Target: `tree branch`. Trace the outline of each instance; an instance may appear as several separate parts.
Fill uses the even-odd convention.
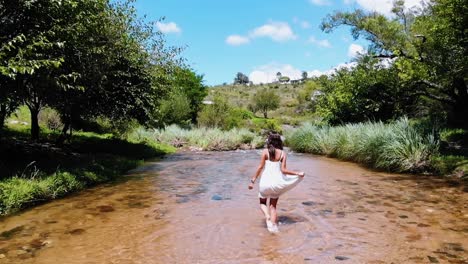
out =
[[[425,96],[429,98],[433,99],[437,101],[451,105],[455,103],[455,102],[453,99],[445,97],[438,96],[427,92],[428,91],[421,91],[414,93],[414,95],[419,96]]]
[[[398,56],[393,54],[389,55],[382,54],[378,54],[371,57],[376,58],[388,58],[392,59],[398,57]]]
[[[427,86],[441,90],[445,89],[444,88],[443,86],[429,81],[427,80],[419,80],[415,83],[418,84],[425,84]]]

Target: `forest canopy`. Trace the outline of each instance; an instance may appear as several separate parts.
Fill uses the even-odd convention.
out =
[[[38,114],[45,107],[53,108],[58,112],[64,126],[62,130],[63,136],[70,130],[72,125],[82,120],[103,117],[114,122],[126,122],[133,119],[142,125],[157,127],[165,124],[160,109],[161,100],[174,97],[171,90],[184,82],[195,88],[186,90],[191,109],[197,110],[205,89],[202,78],[185,65],[180,55],[181,48],[167,46],[163,34],[155,29],[153,24],[138,17],[132,1],[86,0],[56,0],[44,1],[22,0],[0,0],[0,101],[0,126],[4,127],[5,119],[21,105],[27,105],[31,114],[31,137],[36,140],[39,136]],[[195,117],[196,113],[190,113],[190,118]]]
[[[403,115],[436,117],[447,121],[450,126],[467,126],[466,116],[468,116],[468,93],[467,89],[468,65],[466,58],[468,54],[468,16],[468,2],[461,0],[438,0],[426,1],[421,8],[405,9],[403,0],[394,1],[393,16],[387,17],[376,12],[368,12],[358,9],[352,12],[334,12],[326,17],[320,26],[323,31],[329,33],[338,27],[345,26],[350,27],[352,36],[356,39],[363,38],[370,42],[367,54],[357,59],[358,66],[352,69],[341,69],[322,83],[325,94],[318,102],[318,109],[331,123],[354,122],[369,120],[386,120]]]

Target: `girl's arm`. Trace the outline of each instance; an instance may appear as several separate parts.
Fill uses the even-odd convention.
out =
[[[300,176],[304,176],[304,172],[300,172],[288,170],[286,168],[286,162],[287,156],[285,152],[283,152],[283,154],[281,166],[281,170],[283,174],[286,174]]]
[[[249,185],[249,189],[252,189],[255,182],[257,178],[258,178],[264,167],[266,158],[267,158],[266,150],[263,150],[261,157],[260,163],[254,176],[251,180],[250,184]]]

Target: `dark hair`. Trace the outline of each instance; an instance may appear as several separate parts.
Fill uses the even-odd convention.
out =
[[[275,158],[275,149],[283,149],[283,143],[280,135],[276,133],[270,133],[267,140],[267,146],[269,154],[269,159],[271,160]]]

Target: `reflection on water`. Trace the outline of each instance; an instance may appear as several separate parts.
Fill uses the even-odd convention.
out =
[[[276,235],[268,234],[258,206],[256,191],[247,191],[247,184],[257,165],[259,154],[258,151],[179,153],[157,162],[150,162],[134,171],[122,181],[98,187],[67,198],[52,202],[0,220],[0,263],[339,263],[468,263],[468,223],[467,192],[460,186],[420,176],[394,175],[370,171],[353,164],[315,156],[290,154],[288,167],[304,170],[307,176],[302,183],[278,200],[280,233]]]

